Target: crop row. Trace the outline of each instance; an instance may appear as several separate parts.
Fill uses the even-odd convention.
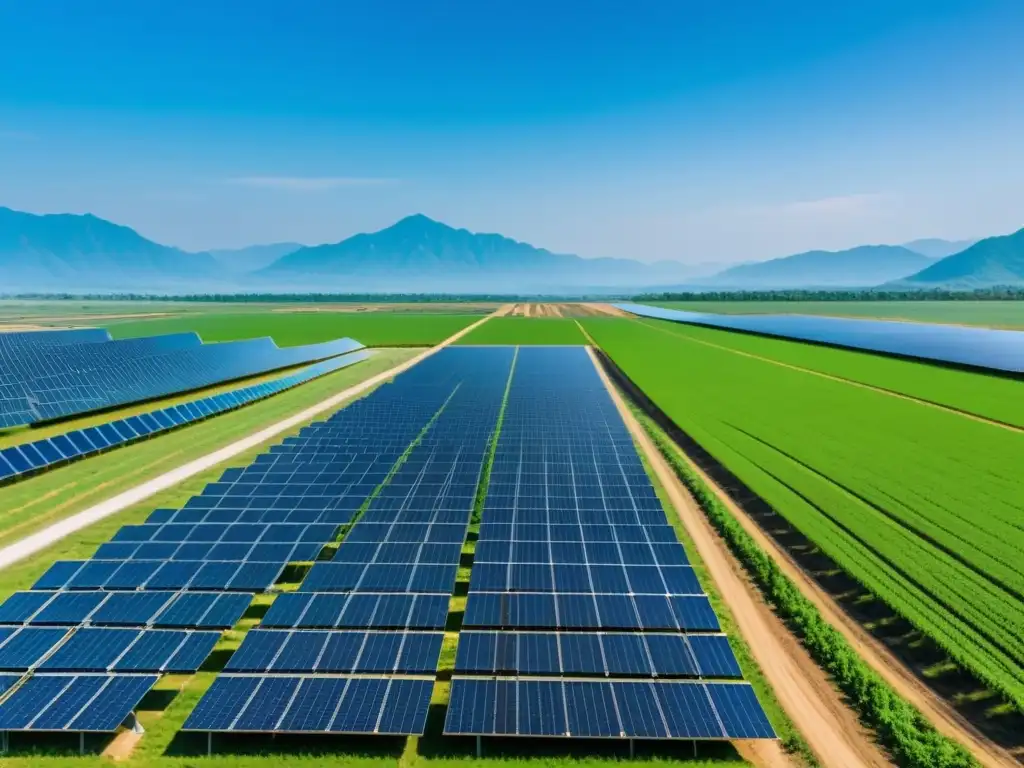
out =
[[[1024,434],[903,399],[713,347],[633,321],[585,320],[584,324],[597,343],[668,416],[856,580],[941,646],[955,660],[1024,711],[1024,480],[1017,469],[1024,464]]]
[[[913,706],[903,699],[862,660],[841,634],[824,619],[816,608],[758,545],[691,468],[679,459],[666,436],[645,417],[641,417],[657,446],[694,497],[733,553],[752,577],[757,586],[780,615],[797,631],[805,646],[817,662],[830,673],[863,720],[875,730],[880,742],[890,750],[899,765],[926,768],[937,766],[973,766],[978,764],[960,745],[938,733]]]

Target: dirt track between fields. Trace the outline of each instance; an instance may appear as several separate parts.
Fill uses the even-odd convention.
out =
[[[891,763],[861,725],[822,671],[784,624],[767,606],[708,522],[700,509],[631,412],[601,366],[591,349],[593,361],[633,436],[644,452],[688,531],[710,575],[735,618],[736,623],[784,709],[824,767],[887,766]],[[744,757],[759,765],[785,765],[790,761],[777,742],[774,750],[763,744],[753,751],[741,742],[737,744]]]

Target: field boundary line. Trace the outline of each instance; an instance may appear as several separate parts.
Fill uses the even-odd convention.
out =
[[[675,333],[662,327],[638,320],[641,324],[675,338],[768,363],[781,367],[886,395],[949,413],[992,426],[1024,434],[1024,428],[1013,424],[986,417],[961,409],[870,384],[776,360],[748,352],[738,350],[706,341]]]
[[[750,583],[743,577],[741,568],[711,527],[696,503],[626,404],[592,349],[588,347],[588,354],[627,427],[657,475],[705,564],[707,570],[733,614],[737,625],[782,706],[817,758],[826,766],[886,766],[891,764],[864,732],[853,713],[847,708],[823,672],[775,614],[765,605]],[[778,755],[758,755],[760,764],[789,764],[777,741]],[[779,636],[793,639],[786,648]]]
[[[262,444],[279,435],[290,430],[405,371],[461,338],[490,319],[494,315],[488,315],[457,332],[437,345],[391,368],[343,390],[320,402],[248,436],[105,500],[5,547],[0,548],[0,570],[24,559],[46,548],[71,534],[130,507],[195,475]]]

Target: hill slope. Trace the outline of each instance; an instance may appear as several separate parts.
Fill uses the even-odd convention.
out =
[[[181,285],[216,276],[221,270],[209,254],[193,254],[152,242],[127,227],[120,226],[91,215],[52,214],[40,215],[19,212],[0,207],[0,280],[5,290],[18,289],[80,290],[146,287],[156,289],[166,286]]]
[[[868,245],[837,252],[811,251],[762,262],[734,267],[703,281],[702,285],[726,288],[759,289],[869,287],[901,278],[919,271],[932,264],[932,259],[901,246],[881,245]]]
[[[477,234],[464,229],[456,229],[422,215],[413,215],[379,232],[356,235],[338,243],[304,248],[284,256],[257,274],[264,280],[287,280],[291,285],[311,284],[326,288],[345,287],[352,290],[426,291],[555,291],[569,287],[635,286],[661,280],[668,269],[664,263],[653,266],[626,259],[585,259],[572,255],[557,254],[496,234]]]
[[[945,258],[899,282],[909,287],[953,287],[976,288],[998,285],[1024,284],[1024,228],[1013,234],[988,238],[980,241],[963,251]]]

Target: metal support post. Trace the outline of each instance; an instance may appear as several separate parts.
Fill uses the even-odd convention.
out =
[[[476,752],[477,758],[482,758],[482,737],[478,735],[476,738]]]

